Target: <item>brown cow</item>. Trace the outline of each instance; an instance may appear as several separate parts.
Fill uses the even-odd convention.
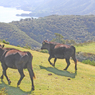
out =
[[[75,70],[77,70],[77,61],[75,55],[75,47],[73,46],[66,45],[58,43],[50,42],[49,42],[45,40],[46,41],[43,41],[41,49],[47,49],[50,55],[48,59],[49,63],[53,66],[55,66],[55,61],[56,63],[57,58],[62,59],[66,59],[67,65],[65,69],[63,70],[67,70],[68,66],[69,68],[70,62],[69,60],[71,56],[75,63]],[[53,64],[50,62],[51,58],[56,58],[54,60],[54,64]]]
[[[31,65],[33,57],[31,53],[29,52],[24,52],[14,49],[7,48],[3,48],[3,46],[0,46],[0,59],[3,70],[3,75],[2,73],[1,79],[3,79],[3,76],[4,74],[7,80],[9,85],[10,85],[11,82],[6,73],[7,68],[9,68],[18,69],[18,73],[19,72],[21,76],[17,84],[17,86],[19,86],[22,80],[25,76],[23,72],[24,71],[22,70],[27,68],[29,72],[32,84],[32,89],[30,90],[34,90],[33,76],[34,77],[35,77],[32,66],[32,63]]]

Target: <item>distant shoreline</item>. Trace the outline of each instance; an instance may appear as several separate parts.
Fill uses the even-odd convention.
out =
[[[19,21],[20,19],[31,18],[30,16],[23,16],[20,14],[24,14],[22,13],[27,14],[32,13],[30,11],[26,11],[19,9],[15,8],[7,7],[0,6],[0,22],[8,23],[14,21]],[[19,15],[19,16],[18,17],[18,15]]]

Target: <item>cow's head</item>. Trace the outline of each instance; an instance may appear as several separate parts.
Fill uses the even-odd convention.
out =
[[[42,46],[41,49],[48,49],[49,47],[49,42],[45,40],[42,42]]]

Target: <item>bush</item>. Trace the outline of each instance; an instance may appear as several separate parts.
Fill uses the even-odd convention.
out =
[[[6,44],[11,44],[7,41],[3,40],[2,42]]]
[[[20,47],[20,45],[17,45],[17,47]]]
[[[48,50],[41,50],[40,52],[44,53],[48,53]]]
[[[95,66],[95,61],[93,60],[94,61],[90,61],[89,59],[87,60],[83,60],[82,63],[89,64]]]
[[[31,46],[30,46],[27,44],[22,48],[31,49]]]

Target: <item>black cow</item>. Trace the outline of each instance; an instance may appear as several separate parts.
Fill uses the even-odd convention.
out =
[[[6,73],[6,70],[9,68],[18,69],[18,73],[19,72],[21,76],[17,84],[17,86],[19,86],[22,80],[25,76],[23,72],[24,71],[22,70],[27,68],[29,72],[30,77],[32,84],[32,89],[30,90],[34,90],[34,86],[33,77],[35,77],[32,66],[32,61],[33,57],[31,53],[29,52],[24,52],[16,49],[10,48],[2,48],[5,47],[0,45],[0,59],[3,70],[3,75],[2,73],[1,79],[3,79],[4,74],[7,80],[9,85],[10,85],[11,82]]]
[[[76,50],[74,46],[71,46],[58,43],[50,42],[49,42],[45,40],[46,41],[43,41],[41,49],[47,49],[50,55],[48,59],[49,63],[53,66],[55,66],[55,61],[56,63],[57,58],[62,59],[66,59],[67,65],[65,69],[63,70],[67,70],[68,66],[69,68],[70,63],[69,59],[70,61],[70,58],[71,56],[75,63],[75,70],[77,70],[77,60],[75,56],[75,52]],[[54,64],[53,64],[50,62],[51,58],[56,58],[54,60]]]

